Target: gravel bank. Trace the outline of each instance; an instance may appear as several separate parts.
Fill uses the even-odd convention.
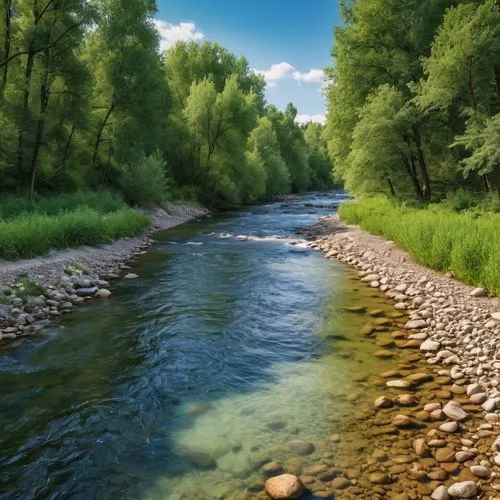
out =
[[[151,233],[170,228],[195,218],[207,215],[208,210],[188,204],[177,203],[168,205],[163,209],[157,209],[149,211],[153,221],[152,227],[148,233],[132,238],[124,238],[107,245],[95,247],[84,247],[54,251],[48,255],[28,260],[10,261],[0,261],[0,340],[13,340],[20,336],[33,335],[49,324],[51,318],[70,312],[79,303],[92,298],[105,298],[111,294],[107,288],[109,279],[117,279],[121,277],[133,279],[134,275],[126,275],[127,263],[152,244]]]

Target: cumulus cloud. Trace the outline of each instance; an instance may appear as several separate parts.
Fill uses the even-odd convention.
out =
[[[306,72],[302,72],[286,61],[282,61],[282,62],[271,65],[269,69],[254,69],[255,72],[264,76],[266,82],[270,87],[275,86],[277,81],[290,78],[300,83],[316,83],[323,84],[325,76],[323,70],[319,69],[313,68]]]
[[[189,22],[182,22],[178,25],[172,24],[160,19],[154,19],[154,23],[160,36],[160,50],[163,51],[173,46],[177,41],[199,41],[204,38],[204,34],[196,27],[195,23]]]
[[[296,118],[296,122],[300,124],[305,124],[309,122],[313,122],[322,124],[322,125],[326,124],[326,116],[321,114],[316,114],[312,115],[306,114],[299,114]]]
[[[299,71],[294,71],[292,76],[296,80],[300,82],[311,83],[316,83],[323,84],[325,76],[323,70],[314,68],[306,72],[302,73]]]
[[[269,69],[265,70],[260,70],[256,69],[255,72],[262,75],[265,79],[267,83],[273,83],[279,80],[285,79],[292,74],[295,69],[292,65],[287,62],[283,61],[276,64],[271,65]]]

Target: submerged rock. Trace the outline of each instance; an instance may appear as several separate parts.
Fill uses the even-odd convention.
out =
[[[185,461],[189,463],[194,467],[198,469],[204,470],[208,470],[215,469],[217,466],[215,459],[209,454],[205,452],[193,450],[188,450],[183,453],[182,457]]]
[[[293,440],[288,443],[288,445],[289,449],[299,455],[308,455],[314,452],[315,448],[315,446],[311,443],[306,441],[298,440]]]
[[[290,474],[283,474],[269,479],[265,483],[265,487],[266,491],[272,498],[284,500],[300,498],[304,490],[303,484],[297,476]]]

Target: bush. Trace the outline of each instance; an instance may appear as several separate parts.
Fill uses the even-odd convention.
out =
[[[356,201],[345,202],[339,209],[339,216],[347,223],[360,225],[363,229],[395,241],[403,248],[407,249],[417,262],[440,271],[452,271],[460,279],[470,284],[484,286],[492,293],[500,294],[500,214],[476,210],[472,213],[458,213],[446,208],[450,205],[430,205],[426,208],[413,208],[403,205],[397,205],[383,198],[372,198]]]
[[[127,165],[121,176],[120,185],[126,199],[130,204],[141,206],[148,206],[160,204],[166,200],[168,189],[166,171],[167,165],[160,152],[144,157],[142,161],[134,165]]]
[[[106,214],[101,214],[94,209],[84,208],[68,213],[52,216],[33,214],[0,223],[0,258],[10,259],[27,258],[45,254],[52,248],[58,249],[88,245],[97,245],[111,242],[115,238],[134,235],[144,231],[149,227],[150,221],[148,216],[135,210],[127,208]]]

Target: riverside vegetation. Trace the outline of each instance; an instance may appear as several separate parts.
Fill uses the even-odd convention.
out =
[[[408,250],[417,261],[440,271],[451,271],[465,282],[488,288],[491,293],[500,292],[500,214],[500,5],[496,0],[430,0],[402,2],[398,0],[343,0],[344,24],[336,29],[333,51],[333,66],[326,71],[332,83],[327,88],[328,115],[325,134],[336,177],[343,180],[348,191],[365,198],[376,195],[378,199],[357,201],[341,208],[340,215],[346,222],[360,224],[363,228],[393,240]],[[382,193],[391,201],[381,199]]]
[[[126,210],[125,204],[149,206],[174,198],[196,199],[211,207],[227,207],[269,199],[282,194],[332,186],[331,166],[321,125],[312,123],[302,128],[295,121],[297,111],[291,103],[283,112],[265,102],[263,77],[250,69],[246,59],[231,53],[216,43],[180,42],[165,52],[159,51],[159,37],[155,23],[156,4],[155,0],[45,0],[4,0],[0,20],[0,191],[2,195],[26,196],[34,205],[18,204],[18,213],[7,215],[2,211],[0,227],[1,258],[25,257],[46,252],[48,248],[100,242],[142,230],[147,226],[146,218]],[[112,190],[121,194],[124,200],[105,216],[100,208],[88,207],[88,196],[74,195],[74,201],[68,205],[66,197],[47,202],[39,197],[97,189]],[[34,227],[43,235],[41,243],[31,232]],[[50,204],[59,206],[56,210],[43,211]]]

